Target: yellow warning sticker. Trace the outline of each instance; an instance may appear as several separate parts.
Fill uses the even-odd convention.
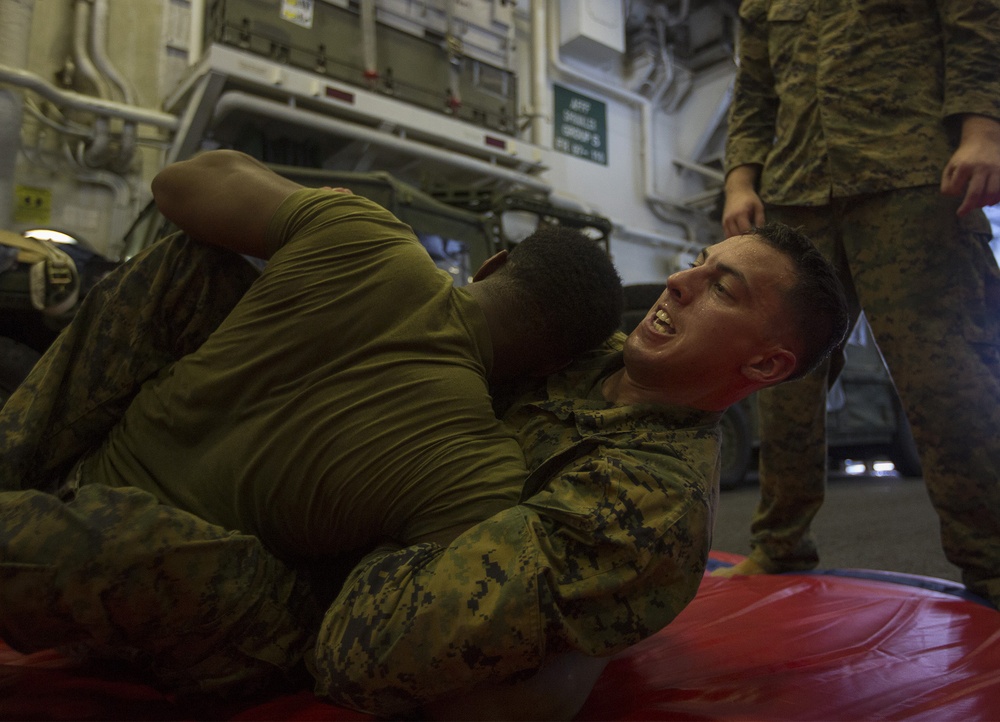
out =
[[[50,189],[18,185],[15,189],[14,216],[15,223],[46,224],[50,223],[52,211],[52,193]]]

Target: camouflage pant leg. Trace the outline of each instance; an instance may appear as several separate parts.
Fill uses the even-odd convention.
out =
[[[0,637],[23,653],[55,646],[98,658],[125,660],[150,674],[169,689],[185,693],[239,693],[257,691],[261,684],[281,681],[298,672],[322,615],[293,573],[264,550],[257,538],[228,531],[158,502],[140,489],[86,486],[68,503],[38,490],[0,492]]]
[[[63,478],[77,459],[101,440],[120,417],[144,381],[172,361],[196,349],[224,319],[258,273],[239,255],[194,243],[184,236],[174,236],[153,245],[113,272],[88,294],[71,324],[61,334],[0,412],[0,489],[51,488]]]
[[[819,560],[816,544],[809,529],[825,497],[827,465],[826,420],[826,393],[831,377],[838,373],[843,364],[843,355],[838,353],[831,361],[802,379],[757,392],[760,447],[759,471],[761,498],[751,522],[751,558],[770,572],[799,571],[815,567]],[[857,318],[858,310],[846,261],[843,255],[835,220],[828,208],[773,207],[768,209],[768,219],[801,228],[833,263],[847,291],[853,319]]]
[[[962,569],[964,582],[973,591],[1000,605],[1000,347],[1000,272],[988,244],[991,230],[980,212],[959,220],[955,214],[959,200],[941,197],[936,187],[908,189],[872,197],[845,210],[844,236],[848,254],[855,259],[855,283],[877,342],[885,358],[911,426],[920,455],[925,481],[941,523],[942,544],[948,558]]]

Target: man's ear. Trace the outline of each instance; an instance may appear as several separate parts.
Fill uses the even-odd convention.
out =
[[[507,261],[509,253],[507,250],[502,250],[485,261],[476,272],[473,277],[473,282],[481,281],[492,274],[504,265]]]
[[[756,357],[742,367],[743,374],[753,382],[763,387],[774,385],[784,380],[793,373],[796,367],[797,359],[794,353],[784,348],[777,348],[763,355]]]

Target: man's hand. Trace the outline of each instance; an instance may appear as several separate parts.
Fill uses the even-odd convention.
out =
[[[743,165],[732,169],[727,176],[725,186],[725,202],[722,222],[726,238],[746,233],[752,226],[762,226],[765,221],[764,205],[756,191],[756,183],[760,170],[760,165]]]
[[[956,214],[963,216],[973,210],[1000,202],[1000,122],[986,116],[968,115],[963,120],[961,142],[942,173],[941,193],[951,196],[965,196]]]

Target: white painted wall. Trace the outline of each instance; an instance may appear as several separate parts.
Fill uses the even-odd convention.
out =
[[[547,73],[544,85],[547,90],[539,111],[548,116],[541,124],[540,147],[552,149],[552,82],[606,103],[607,117],[608,165],[604,165],[552,152],[550,168],[542,177],[555,188],[555,196],[581,208],[610,217],[616,225],[611,251],[626,283],[660,282],[685,259],[685,245],[700,246],[690,226],[666,219],[653,211],[647,201],[648,184],[644,163],[651,163],[653,195],[663,200],[681,199],[704,189],[702,178],[676,169],[671,160],[696,143],[729,80],[725,71],[694,87],[674,114],[654,114],[650,131],[654,137],[648,148],[643,142],[642,115],[635,105],[612,92],[605,94],[593,85],[586,86],[557,72]],[[193,4],[187,0],[111,0],[109,57],[136,88],[139,105],[157,110],[186,66],[185,48],[186,16]],[[29,70],[51,81],[62,67],[69,49],[72,0],[36,0]],[[516,7],[517,51],[522,108],[530,103],[530,1]],[[162,163],[162,149],[148,143],[132,173],[125,177],[136,207],[148,197],[148,181]],[[84,217],[82,199],[91,216],[96,209],[105,214],[121,202],[108,187],[91,183],[59,218],[66,221]],[[591,68],[578,57],[569,59],[575,72],[598,77],[603,84],[622,87],[621,63],[614,63],[614,51]],[[45,182],[46,173],[33,161],[22,160],[18,173],[26,179]],[[87,228],[95,237],[112,232],[108,223]],[[54,184],[62,195],[74,191],[62,181]],[[527,129],[522,134],[523,141],[531,138]]]

